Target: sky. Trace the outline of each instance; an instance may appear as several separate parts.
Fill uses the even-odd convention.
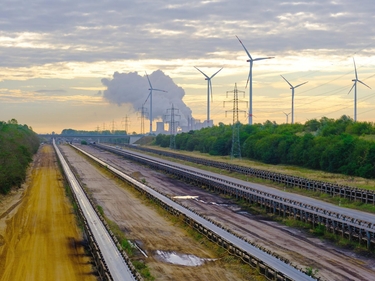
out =
[[[359,79],[373,89],[357,83],[357,121],[375,122],[375,4],[373,0],[318,0],[314,1],[250,0],[213,1],[149,0],[137,1],[3,0],[0,12],[0,121],[16,118],[20,124],[26,124],[38,133],[59,133],[64,129],[89,130],[123,130],[126,126],[128,131],[140,133],[142,128],[142,108],[149,114],[150,105],[148,75],[153,87],[167,92],[153,91],[153,129],[157,128],[155,122],[169,118],[172,108],[176,109],[176,117],[182,126],[191,117],[202,122],[207,119],[207,82],[196,66],[209,76],[223,68],[212,80],[211,118],[216,126],[220,122],[230,124],[233,120],[233,91],[236,84],[238,91],[239,122],[247,124],[249,87],[245,88],[249,70],[248,56],[235,36],[239,37],[253,58],[273,56],[268,60],[255,61],[253,68],[253,123],[262,123],[268,120],[280,123],[291,122],[291,89],[280,75],[284,76],[293,86],[309,81],[295,90],[294,107],[294,121],[300,123],[324,117],[338,118],[344,115],[354,118],[354,90],[349,93],[355,77],[353,59],[354,57]],[[144,131],[149,132],[149,121],[145,120]]]

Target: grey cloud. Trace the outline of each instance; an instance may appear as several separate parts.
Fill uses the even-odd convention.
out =
[[[292,50],[297,52],[306,49],[324,49],[335,48],[344,55],[349,50],[353,51],[369,44],[375,38],[375,28],[373,24],[375,11],[373,0],[311,1],[254,1],[242,0],[214,2],[190,1],[71,1],[30,1],[10,0],[2,2],[0,34],[13,37],[22,32],[41,33],[49,44],[57,45],[57,49],[37,49],[21,47],[0,47],[0,58],[5,66],[20,66],[65,61],[84,61],[90,62],[102,60],[137,59],[154,59],[199,58],[215,51],[225,50],[231,52],[237,52],[242,49],[233,35],[238,35],[252,52],[274,55]],[[180,32],[172,35],[152,33],[152,28]],[[199,35],[205,29],[210,30],[203,37]]]
[[[103,98],[109,101],[109,102],[119,104],[117,105],[127,104],[131,105],[135,111],[139,111],[142,106],[149,109],[149,100],[146,102],[149,92],[149,85],[146,76],[140,76],[137,72],[123,73],[115,72],[112,79],[102,79],[102,84],[108,88],[103,91]],[[153,88],[163,90],[168,92],[153,91],[153,119],[161,118],[163,119],[167,113],[167,109],[171,108],[173,103],[174,108],[179,109],[181,117],[180,125],[187,125],[187,118],[192,116],[192,110],[182,101],[185,94],[184,90],[173,82],[171,78],[163,73],[162,71],[158,70],[149,75]]]

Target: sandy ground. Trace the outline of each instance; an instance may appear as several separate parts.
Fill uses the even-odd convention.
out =
[[[90,258],[85,253],[82,243],[82,235],[76,224],[75,218],[69,200],[66,198],[61,175],[58,169],[54,152],[52,146],[46,145],[41,148],[36,156],[24,188],[8,196],[2,197],[0,204],[0,281],[17,280],[88,280],[97,280],[92,268]]]
[[[145,179],[147,184],[171,196],[199,196],[194,200],[187,200],[181,199],[180,202],[190,207],[237,232],[241,235],[285,257],[300,268],[312,267],[319,270],[317,275],[324,280],[375,280],[375,259],[366,258],[336,247],[328,242],[323,242],[309,235],[296,230],[248,213],[243,210],[231,200],[223,198],[215,194],[208,193],[201,189],[170,178],[163,174],[149,169],[131,162],[123,158],[85,146],[81,147],[101,158],[106,160],[129,174],[137,175],[140,180]],[[107,207],[111,211],[115,205],[110,203],[114,197],[105,199],[110,201]]]
[[[116,222],[129,239],[136,242],[148,256],[145,260],[156,280],[258,280],[257,277],[252,277],[250,272],[246,278],[239,277],[236,271],[239,268],[227,264],[221,260],[209,261],[200,266],[189,266],[172,264],[164,261],[161,257],[156,254],[157,251],[169,251],[184,254],[192,255],[204,259],[214,259],[218,257],[206,246],[200,244],[195,241],[182,229],[156,211],[153,205],[147,204],[133,191],[131,187],[125,188],[120,188],[118,184],[112,179],[100,172],[72,149],[67,146],[60,146],[63,152],[78,174],[85,187],[87,188],[98,205],[102,206],[104,212],[108,218]],[[259,280],[263,280],[262,276]]]

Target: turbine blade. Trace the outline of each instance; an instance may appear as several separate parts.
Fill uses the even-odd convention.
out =
[[[223,67],[220,69],[209,78],[211,79],[212,78],[219,72],[223,69]]]
[[[293,88],[296,88],[305,84],[309,82],[307,80],[306,82],[299,84]]]
[[[370,87],[366,84],[363,82],[359,80],[357,80],[357,81],[370,89],[372,88]]]
[[[358,79],[358,78],[356,66],[355,61],[353,56],[353,60],[355,71],[355,75],[357,81]]]
[[[198,68],[194,66],[194,68],[195,68],[200,72],[208,79],[209,79],[209,77],[199,69]]]
[[[253,61],[257,61],[262,60],[275,58],[273,57],[262,57],[264,58],[259,58],[253,59]]]
[[[149,78],[147,72],[146,73],[145,71],[146,75],[150,88],[152,89],[152,86]]]
[[[159,91],[167,93],[167,91],[159,89],[151,89],[154,91]]]
[[[144,105],[145,105],[152,93],[151,89],[150,92],[145,101],[143,104]]]
[[[351,88],[348,93],[349,94],[355,86],[356,84],[356,82],[354,82],[353,86]]]
[[[238,37],[239,36],[236,36],[239,41],[243,47],[245,51],[250,59],[251,60],[253,60],[250,54],[242,42]]]
[[[247,89],[247,86],[249,82],[249,80],[250,74],[247,79],[247,80],[246,84],[245,89]]]
[[[290,86],[292,89],[293,87],[289,82],[284,76],[280,75]]]

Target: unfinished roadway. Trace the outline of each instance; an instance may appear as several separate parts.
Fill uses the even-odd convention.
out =
[[[149,185],[165,194],[172,196],[182,196],[181,198],[188,198],[183,196],[191,196],[196,199],[179,199],[184,204],[211,219],[229,228],[247,239],[254,242],[271,251],[279,254],[288,259],[294,264],[301,268],[310,267],[319,270],[318,276],[326,280],[370,280],[374,274],[374,260],[356,255],[348,251],[343,250],[305,234],[270,221],[258,216],[247,213],[229,199],[226,199],[214,194],[208,193],[203,190],[172,179],[163,174],[143,166],[137,165],[121,157],[102,151],[97,150],[86,146],[81,146],[86,150],[105,160],[130,174],[139,175],[140,179],[144,179]]]

